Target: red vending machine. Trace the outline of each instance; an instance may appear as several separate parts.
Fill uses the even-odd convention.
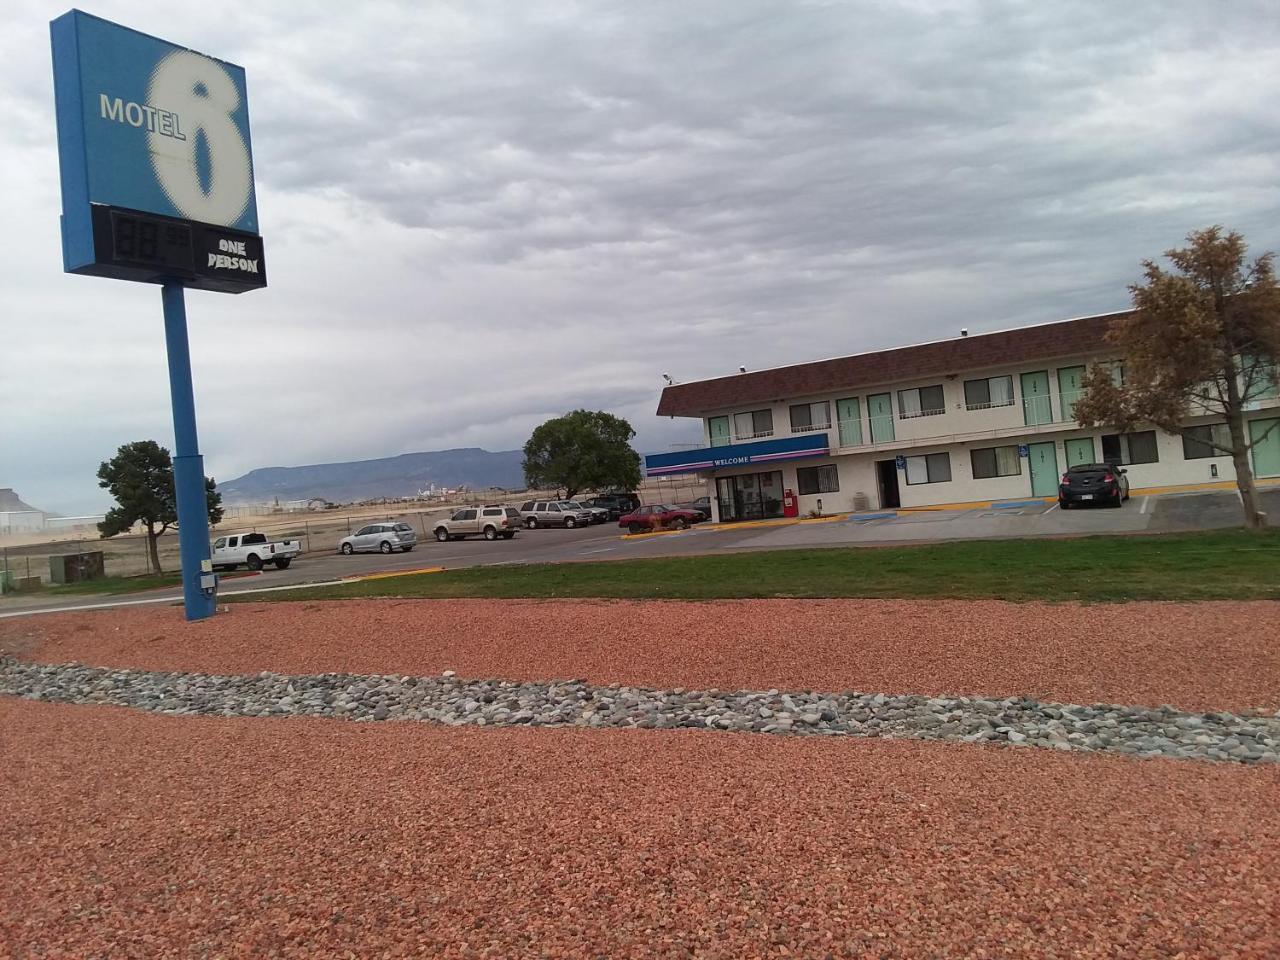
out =
[[[785,489],[783,499],[783,517],[792,518],[798,517],[799,513],[798,500],[792,489]]]

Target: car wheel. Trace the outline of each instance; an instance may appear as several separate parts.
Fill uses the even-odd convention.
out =
[[[260,571],[263,566],[263,561],[257,554],[250,554],[246,559],[246,564],[249,569],[255,571]]]
[[[408,553],[413,550],[413,545],[406,545],[401,547],[402,552]]]
[[[450,539],[449,534],[446,528],[441,527],[436,529],[433,533],[438,542],[446,542]]]
[[[486,526],[483,532],[484,538],[489,541],[497,540],[497,529],[491,526]]]
[[[510,532],[506,532],[501,535],[506,540],[511,540],[515,537],[515,532],[514,531]]]
[[[535,529],[537,526],[537,519],[533,517],[529,517],[525,523],[527,529]]]
[[[1122,508],[1124,501],[1123,491],[1117,486],[1116,494],[1111,504],[1114,508]]]
[[[353,544],[348,543],[343,543],[340,549],[342,554],[349,556],[354,552]]]
[[[564,522],[566,527],[570,529],[576,527],[576,519],[572,517],[566,517]]]
[[[628,526],[629,533],[633,535],[641,533],[644,529],[643,525],[636,523],[630,523]]]
[[[275,567],[279,570],[284,570],[288,568],[292,558],[281,558],[274,560]]]
[[[381,553],[386,554],[390,554],[392,551],[392,546],[389,541],[383,541],[380,545],[379,549]]]
[[[1058,501],[1059,508],[1065,511],[1069,509],[1071,505],[1069,501],[1060,499]]]
[[[677,530],[685,530],[688,526],[688,521],[683,517],[676,517],[672,523],[672,527]]]

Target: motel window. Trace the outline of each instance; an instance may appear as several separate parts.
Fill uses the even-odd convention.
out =
[[[830,429],[830,404],[826,401],[803,404],[791,405],[790,410],[791,428],[793,433],[803,432],[822,429]]]
[[[965,381],[964,387],[966,410],[980,410],[994,407],[1011,406],[1014,402],[1012,376],[1000,376]]]
[[[1125,465],[1159,462],[1157,438],[1155,431],[1142,431],[1129,434],[1102,435],[1103,458],[1106,463]]]
[[[838,492],[839,488],[838,470],[835,464],[830,464],[815,467],[799,468],[797,472],[797,486],[799,494],[804,495]]]
[[[1019,454],[1017,445],[1008,445],[999,447],[975,449],[971,451],[973,478],[980,479],[1019,475],[1021,471]]]
[[[1262,356],[1244,354],[1239,357],[1238,365],[1241,373],[1242,398],[1246,401],[1276,399],[1280,394],[1280,364],[1272,363]]]
[[[1218,423],[1195,426],[1187,429],[1182,438],[1184,459],[1188,460],[1227,456],[1231,455],[1209,444],[1230,448],[1231,443],[1229,429],[1226,423]]]
[[[1116,386],[1120,387],[1124,386],[1126,378],[1124,361],[1107,361],[1103,365],[1108,371],[1113,382]]]
[[[951,480],[951,468],[948,454],[944,452],[919,456],[910,456],[906,458],[906,481],[908,485],[913,485],[930,483],[947,482]]]
[[[941,414],[945,413],[945,403],[942,385],[934,385],[925,387],[902,390],[898,391],[899,407],[899,418],[904,419]]]
[[[771,436],[773,432],[773,419],[772,410],[766,409],[734,414],[734,431],[736,440],[747,440]]]

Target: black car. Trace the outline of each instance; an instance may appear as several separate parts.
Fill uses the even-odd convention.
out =
[[[1129,483],[1125,475],[1127,471],[1117,465],[1105,463],[1072,465],[1061,477],[1058,496],[1059,505],[1065,510],[1078,503],[1104,503],[1118,508],[1129,496]]]
[[[680,508],[699,512],[708,521],[711,517],[710,496],[703,496],[687,503],[677,504]]]
[[[641,505],[639,497],[633,493],[607,493],[580,501],[584,506],[607,509],[609,513],[609,519],[616,520],[622,516],[633,511]]]

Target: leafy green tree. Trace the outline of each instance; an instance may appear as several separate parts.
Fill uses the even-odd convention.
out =
[[[97,473],[100,487],[107,489],[117,503],[98,525],[100,536],[105,539],[127,532],[140,523],[146,528],[148,553],[152,568],[157,573],[161,572],[158,550],[158,539],[168,528],[177,526],[177,517],[173,467],[169,451],[154,441],[147,440],[122,445],[112,459],[101,464]],[[223,517],[220,495],[212,478],[205,477],[208,517],[211,525],[217,524]]]
[[[1111,426],[1123,432],[1148,422],[1167,432],[1187,437],[1231,458],[1248,527],[1263,527],[1249,451],[1271,433],[1251,436],[1245,414],[1256,400],[1276,397],[1280,358],[1280,292],[1273,269],[1273,253],[1267,252],[1248,264],[1243,236],[1215,226],[1188,234],[1186,248],[1165,251],[1175,270],[1167,272],[1151,260],[1144,261],[1145,282],[1130,287],[1134,311],[1114,320],[1106,338],[1123,356],[1123,378],[1115,377],[1109,364],[1094,364],[1083,379],[1084,394],[1074,407],[1075,418],[1084,426]],[[1216,431],[1194,430],[1187,418],[1210,415],[1226,421],[1226,438]]]
[[[629,444],[635,433],[626,420],[601,411],[575,410],[567,415],[549,420],[535,429],[524,447],[523,465],[526,481],[530,487],[564,489],[566,498],[571,499],[581,490],[615,486],[631,491],[641,482],[640,457]]]

